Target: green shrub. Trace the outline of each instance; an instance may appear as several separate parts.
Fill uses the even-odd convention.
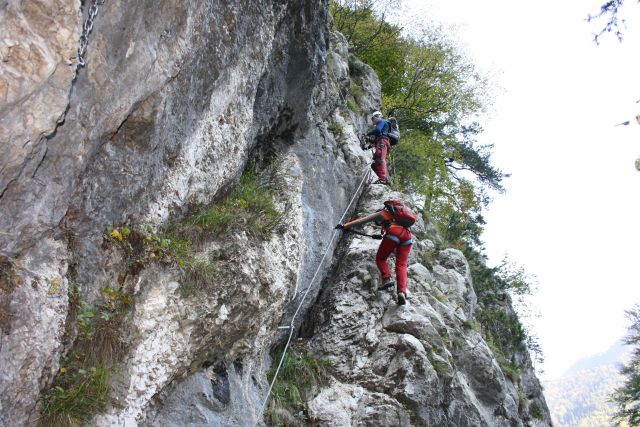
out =
[[[362,99],[364,95],[363,90],[361,87],[356,84],[352,82],[350,86],[350,93],[358,105]]]
[[[239,185],[230,197],[221,202],[200,210],[194,215],[187,219],[187,224],[209,234],[221,234],[230,229],[243,229],[252,235],[267,238],[273,233],[282,222],[282,214],[276,207],[273,199],[277,197],[276,191],[260,181],[256,176],[250,173],[244,173],[241,178]]]
[[[446,346],[450,346],[451,344],[451,339],[449,334],[447,330],[443,328],[438,330],[438,334]]]
[[[221,233],[225,231],[234,224],[236,217],[234,213],[233,204],[224,204],[216,205],[210,208],[199,211],[190,221],[191,225],[196,225],[215,233]]]
[[[326,383],[329,377],[330,362],[316,359],[308,355],[302,355],[291,349],[286,354],[277,378],[272,390],[268,416],[269,420],[276,425],[280,425],[285,421],[281,414],[286,413],[301,414],[306,396],[316,385]],[[272,366],[268,374],[268,380],[271,382],[282,357],[282,352],[277,352],[273,357]]]
[[[434,261],[436,260],[437,254],[437,250],[433,249],[429,250],[428,250],[423,253],[421,263],[426,267],[431,270],[433,269]]]
[[[532,403],[529,408],[529,414],[531,418],[544,421],[544,416],[543,412],[540,407],[536,403]]]
[[[349,110],[353,111],[354,113],[358,113],[358,115],[362,111],[358,104],[352,99],[350,98],[349,97],[346,101],[347,106]]]
[[[122,288],[116,286],[112,287],[107,286],[102,289],[103,302],[95,309],[90,332],[87,336],[79,336],[79,347],[83,353],[85,366],[102,365],[109,367],[114,365],[125,352],[126,344],[122,331],[125,318],[129,313],[134,300],[129,293],[124,292]]]
[[[180,292],[183,297],[188,297],[194,294],[198,290],[205,289],[215,282],[217,276],[218,270],[217,264],[206,259],[201,259],[195,258],[186,266],[180,286]]]
[[[431,363],[436,372],[439,378],[440,377],[446,377],[451,375],[451,373],[449,369],[449,366],[445,362],[437,360],[432,360]]]
[[[343,137],[344,132],[342,126],[338,123],[334,121],[332,121],[327,127],[328,130],[333,134],[335,138],[339,139]]]
[[[16,271],[13,260],[4,256],[0,255],[0,331],[7,333],[9,332],[11,317],[11,300],[10,295],[17,287],[23,284],[24,280]]]
[[[481,325],[477,322],[474,320],[465,320],[461,322],[461,326],[466,330],[473,330],[477,332],[481,332]]]
[[[475,315],[481,326],[483,331],[487,337],[491,337],[495,345],[500,349],[503,354],[513,355],[517,352],[522,352],[526,351],[526,332],[515,312],[507,312],[499,308],[491,309],[487,308],[483,308]]]
[[[78,311],[76,315],[76,320],[79,330],[79,339],[88,339],[94,331],[93,324],[93,318],[95,317],[96,311],[95,307],[81,300]]]
[[[160,241],[160,247],[161,251],[157,254],[165,259],[168,258],[174,261],[179,267],[183,269],[194,263],[195,249],[194,251],[193,243],[189,240],[180,238],[170,233],[168,234],[164,234],[159,237]]]
[[[41,416],[37,423],[42,426],[79,426],[87,422],[106,405],[109,393],[111,373],[126,350],[126,342],[123,335],[122,326],[133,302],[131,295],[118,286],[102,288],[102,301],[95,306],[82,300],[76,284],[70,284],[69,297],[73,305],[75,327],[69,328],[77,330],[77,337],[68,356],[61,360],[61,366],[51,385],[42,395]]]
[[[494,337],[490,335],[486,338],[486,342],[492,352],[493,355],[505,376],[515,383],[518,381],[520,374],[520,366],[514,361],[509,360],[501,348],[497,345]]]
[[[366,74],[367,67],[366,64],[361,61],[354,56],[350,56],[348,61],[349,71],[350,76],[355,78],[360,77]]]

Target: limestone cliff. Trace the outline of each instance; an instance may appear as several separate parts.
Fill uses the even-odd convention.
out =
[[[376,294],[369,243],[356,239],[336,253],[345,259],[334,270],[330,261],[338,245],[330,230],[357,195],[371,156],[360,149],[357,136],[366,127],[366,113],[380,106],[380,84],[368,66],[358,76],[350,75],[350,58],[344,38],[331,32],[327,1],[156,1],[11,0],[0,3],[0,332],[0,425],[29,425],[46,410],[47,398],[70,376],[71,366],[89,358],[98,331],[113,340],[98,347],[109,363],[108,398],[88,423],[94,425],[252,425],[262,422],[262,404],[266,396],[270,350],[284,339],[278,329],[301,304],[309,350],[333,362],[337,380],[308,403],[308,415],[322,425],[357,425],[360,415],[322,403],[327,393],[352,393],[354,409],[375,400],[391,407],[404,423],[509,422],[522,425],[530,400],[545,404],[540,392],[506,380],[478,333],[460,330],[460,323],[473,317],[474,293],[464,259],[454,250],[443,250],[431,272],[417,261],[412,265],[411,304],[398,310],[387,296]],[[185,229],[196,212],[227,199],[246,169],[271,188],[281,217],[271,234],[258,235],[241,226],[205,233]],[[356,342],[333,323],[348,302],[367,315],[347,327],[367,338]],[[177,253],[187,247],[189,263],[214,266],[192,290],[193,273]],[[89,36],[84,66],[75,78],[79,34]],[[383,195],[369,189],[366,208],[374,206]],[[434,243],[424,239],[413,253],[417,258]],[[311,309],[321,288],[321,279],[326,277],[320,307]],[[394,359],[397,371],[383,371],[380,366]],[[374,417],[367,425],[397,425]],[[333,290],[345,288],[351,297],[346,301]],[[447,302],[434,303],[436,287]],[[435,359],[446,372],[434,374]],[[82,27],[88,20],[94,25],[90,34]],[[439,333],[458,346],[451,349]],[[174,239],[177,230],[189,240]],[[518,400],[518,389],[529,394]]]
[[[550,425],[550,420],[540,385],[531,366],[528,354],[518,354],[521,369],[518,375],[505,373],[480,332],[474,317],[477,307],[469,264],[460,250],[441,247],[436,232],[421,220],[412,227],[415,239],[409,262],[408,304],[403,306],[396,305],[396,290],[379,290],[380,280],[374,260],[378,242],[363,236],[348,237],[334,270],[327,276],[321,296],[309,318],[298,348],[330,362],[332,377],[308,403],[309,417],[322,425],[344,426],[349,425],[501,426]],[[412,207],[410,199],[385,187],[371,186],[361,198],[360,215],[380,209],[381,201],[391,198],[400,199]]]

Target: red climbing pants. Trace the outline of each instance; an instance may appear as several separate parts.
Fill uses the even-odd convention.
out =
[[[387,164],[386,158],[391,146],[390,145],[389,139],[385,137],[381,137],[375,144],[375,151],[373,157],[373,162],[371,167],[381,181],[388,181]]]
[[[379,247],[376,257],[376,265],[381,273],[383,282],[391,278],[391,272],[387,260],[391,253],[395,250],[396,261],[395,266],[396,274],[396,278],[398,289],[406,294],[407,284],[407,265],[408,257],[412,247],[412,234],[405,228],[398,225],[391,225],[388,229]]]

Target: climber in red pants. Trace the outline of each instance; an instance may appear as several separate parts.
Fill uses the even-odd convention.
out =
[[[403,306],[406,302],[407,280],[407,262],[412,246],[412,235],[408,228],[416,221],[416,215],[399,200],[389,200],[384,203],[384,209],[362,218],[354,220],[344,224],[338,224],[336,228],[346,231],[355,226],[373,222],[383,227],[383,238],[376,255],[376,264],[381,274],[383,283],[380,289],[386,289],[392,286],[391,273],[387,260],[391,253],[395,250],[396,256],[396,272],[398,304]]]
[[[374,148],[373,162],[371,166],[378,178],[379,179],[373,183],[389,185],[386,161],[389,150],[390,152],[391,146],[388,134],[390,129],[390,125],[388,121],[384,119],[381,112],[376,111],[371,114],[371,121],[376,128],[367,133],[368,137],[373,138],[373,142],[369,146]]]

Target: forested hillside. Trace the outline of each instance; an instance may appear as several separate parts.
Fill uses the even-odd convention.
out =
[[[628,348],[623,347],[621,343],[617,343],[605,353],[578,361],[567,372],[557,379],[543,382],[546,397],[554,424],[559,427],[594,426],[592,427],[610,425],[614,414],[616,410],[615,405],[611,400],[611,396],[615,388],[619,387],[622,383],[623,378],[620,372],[621,363],[628,358],[629,354]]]

